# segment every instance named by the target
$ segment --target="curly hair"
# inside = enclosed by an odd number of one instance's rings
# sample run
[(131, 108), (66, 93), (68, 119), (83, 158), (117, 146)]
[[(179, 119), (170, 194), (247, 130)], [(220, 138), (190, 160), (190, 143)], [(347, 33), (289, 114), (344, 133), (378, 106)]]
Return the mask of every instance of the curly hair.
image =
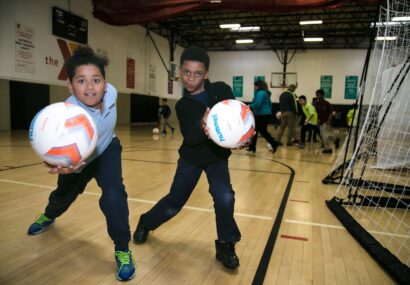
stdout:
[(91, 47), (87, 46), (79, 46), (74, 52), (72, 56), (64, 63), (67, 69), (67, 74), (70, 81), (74, 78), (76, 68), (81, 65), (85, 65), (90, 64), (97, 66), (99, 69), (104, 79), (105, 77), (105, 66), (107, 66), (109, 62), (107, 58), (102, 56), (96, 55)]

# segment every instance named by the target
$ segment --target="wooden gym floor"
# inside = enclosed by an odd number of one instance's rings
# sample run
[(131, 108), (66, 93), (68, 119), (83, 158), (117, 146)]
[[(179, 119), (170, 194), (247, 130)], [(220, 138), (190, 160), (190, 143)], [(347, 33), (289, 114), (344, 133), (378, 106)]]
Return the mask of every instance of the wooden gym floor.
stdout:
[[(302, 150), (295, 147), (282, 147), (273, 155), (267, 150), (265, 140), (260, 137), (256, 154), (250, 154), (243, 150), (234, 152), (230, 159), (231, 180), (236, 194), (235, 212), (237, 222), (242, 233), (242, 239), (237, 245), (237, 253), (240, 259), (240, 268), (235, 271), (226, 270), (215, 258), (214, 241), (216, 234), (212, 201), (204, 174), (184, 209), (174, 218), (151, 234), (145, 245), (130, 244), (137, 266), (136, 277), (128, 284), (249, 284), (253, 283), (279, 284), (395, 284), (392, 280), (344, 229), (325, 204), (325, 200), (333, 197), (336, 185), (322, 185), (321, 180), (329, 171), (337, 154), (327, 155), (321, 154), (319, 144), (309, 144)], [(118, 284), (114, 273), (115, 267), (112, 242), (107, 235), (105, 219), (98, 206), (100, 191), (94, 180), (67, 212), (47, 231), (37, 236), (28, 236), (26, 232), (28, 227), (44, 209), (49, 194), (56, 184), (56, 176), (48, 174), (28, 143), (27, 131), (2, 131), (0, 138), (0, 284)], [(153, 140), (151, 133), (152, 126), (119, 126), (116, 131), (123, 145), (123, 176), (129, 198), (130, 224), (132, 233), (140, 216), (168, 192), (175, 171), (181, 137), (180, 132)], [(268, 243), (270, 234), (278, 230), (274, 248)], [(285, 210), (283, 217), (276, 219), (281, 207)]]

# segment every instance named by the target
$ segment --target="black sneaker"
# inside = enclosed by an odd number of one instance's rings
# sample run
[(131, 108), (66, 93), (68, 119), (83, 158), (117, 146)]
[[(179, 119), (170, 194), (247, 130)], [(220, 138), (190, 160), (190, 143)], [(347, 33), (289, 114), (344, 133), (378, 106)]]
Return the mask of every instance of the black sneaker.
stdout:
[(296, 143), (295, 145), (300, 148), (304, 148), (305, 147), (305, 143)]
[(138, 244), (142, 244), (146, 242), (149, 233), (149, 229), (148, 228), (143, 221), (142, 217), (141, 215), (139, 222), (135, 231), (133, 235), (134, 242)]
[(256, 148), (249, 147), (245, 149), (249, 152), (255, 153), (256, 152)]
[(272, 146), (272, 150), (271, 151), (273, 155), (277, 150), (278, 147), (282, 145), (282, 143), (276, 141), (275, 140), (273, 145), (270, 146)]
[(338, 149), (340, 145), (340, 138), (336, 138), (334, 144), (335, 142), (335, 148)]
[(235, 252), (235, 243), (231, 242), (221, 242), (215, 239), (216, 255), (217, 260), (221, 261), (223, 265), (227, 268), (232, 269), (236, 269), (239, 265), (239, 260)]
[(322, 152), (323, 153), (332, 153), (333, 152), (331, 148), (327, 149), (323, 149)]

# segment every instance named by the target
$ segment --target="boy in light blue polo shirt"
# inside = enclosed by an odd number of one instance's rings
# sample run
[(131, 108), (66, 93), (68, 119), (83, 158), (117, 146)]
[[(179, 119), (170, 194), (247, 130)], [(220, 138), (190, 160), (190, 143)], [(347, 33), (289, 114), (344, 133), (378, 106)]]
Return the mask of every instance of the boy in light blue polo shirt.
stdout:
[(55, 219), (63, 214), (83, 191), (90, 180), (94, 178), (102, 190), (102, 194), (99, 203), (107, 222), (108, 233), (115, 245), (115, 257), (117, 265), (116, 276), (120, 281), (131, 280), (135, 275), (135, 267), (131, 252), (128, 246), (130, 239), (129, 214), (126, 191), (122, 181), (121, 154), (122, 148), (119, 140), (115, 135), (114, 130), (116, 123), (116, 105), (117, 93), (116, 89), (105, 81), (105, 67), (108, 63), (108, 59), (95, 55), (90, 47), (78, 47), (71, 58), (67, 59), (66, 66), (69, 79), (68, 88), (72, 95), (66, 101), (83, 107), (92, 117), (96, 124), (99, 138), (96, 148), (92, 155), (81, 163), (67, 167), (49, 165), (49, 173), (58, 175), (58, 187), (49, 195), (49, 202), (44, 211), (28, 229), (28, 235), (35, 235), (42, 232), (53, 223)]

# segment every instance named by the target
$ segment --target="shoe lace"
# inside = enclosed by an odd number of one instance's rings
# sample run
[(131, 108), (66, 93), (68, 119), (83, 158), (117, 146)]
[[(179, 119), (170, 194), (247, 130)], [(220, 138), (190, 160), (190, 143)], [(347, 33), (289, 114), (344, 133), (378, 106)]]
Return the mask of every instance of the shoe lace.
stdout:
[(129, 252), (120, 251), (116, 251), (116, 256), (122, 265), (123, 264), (130, 264), (131, 256), (130, 252), (128, 251)]
[(36, 221), (36, 223), (41, 224), (41, 225), (46, 222), (51, 220), (48, 218), (43, 214), (41, 214)]

